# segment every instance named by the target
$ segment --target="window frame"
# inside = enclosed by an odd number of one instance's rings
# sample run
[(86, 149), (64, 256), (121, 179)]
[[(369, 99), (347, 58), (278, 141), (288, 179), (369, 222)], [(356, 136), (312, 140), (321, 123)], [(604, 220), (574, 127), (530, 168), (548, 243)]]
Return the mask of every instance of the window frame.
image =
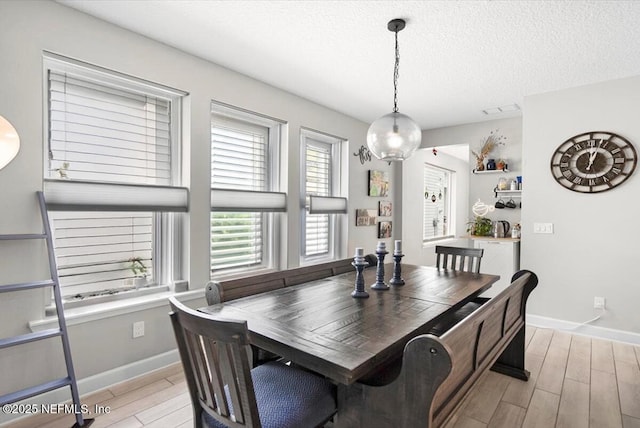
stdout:
[(308, 208), (309, 203), (308, 199), (309, 195), (306, 188), (307, 164), (306, 158), (308, 145), (313, 143), (330, 148), (330, 188), (329, 197), (342, 197), (345, 192), (346, 183), (343, 177), (347, 176), (344, 170), (346, 163), (344, 152), (348, 144), (346, 139), (308, 128), (300, 127), (300, 201), (301, 205), (300, 214), (300, 265), (310, 265), (343, 258), (346, 251), (346, 235), (347, 229), (346, 220), (347, 216), (336, 213), (322, 214), (317, 215), (327, 215), (329, 223), (328, 230), (328, 252), (321, 254), (306, 255), (306, 220), (309, 215)]
[(423, 173), (423, 187), (425, 187), (426, 173), (427, 169), (429, 169), (445, 172), (447, 179), (443, 186), (442, 191), (445, 199), (444, 206), (443, 220), (448, 226), (446, 234), (436, 236), (429, 238), (426, 237), (426, 208), (427, 204), (431, 199), (431, 190), (429, 197), (424, 197), (422, 208), (422, 240), (423, 244), (432, 244), (440, 241), (455, 238), (455, 217), (453, 211), (453, 200), (455, 200), (455, 191), (454, 187), (456, 171), (426, 162), (425, 162), (422, 169)]
[[(265, 193), (281, 194), (282, 173), (281, 146), (284, 133), (283, 129), (285, 122), (275, 118), (214, 100), (212, 100), (210, 111), (210, 163), (209, 172), (212, 173), (213, 130), (215, 117), (232, 122), (267, 128), (268, 132), (266, 158), (266, 185)], [(283, 262), (281, 253), (278, 249), (281, 242), (281, 232), (285, 226), (283, 215), (276, 210), (258, 210), (250, 212), (259, 212), (262, 219), (263, 228), (262, 247), (262, 261), (259, 265), (231, 267), (213, 270), (211, 260), (211, 249), (209, 257), (210, 261), (209, 265), (210, 279), (228, 278), (280, 269)], [(218, 212), (243, 212), (221, 208)], [(209, 230), (209, 242), (212, 238), (211, 224)], [(212, 208), (209, 216), (212, 220), (212, 213), (216, 210)], [(212, 186), (212, 192), (216, 191)]]
[[(50, 135), (51, 124), (50, 119), (51, 106), (49, 100), (50, 95), (49, 76), (50, 70), (59, 73), (69, 73), (87, 81), (92, 81), (108, 87), (130, 92), (167, 99), (170, 106), (169, 148), (170, 160), (170, 186), (157, 186), (153, 184), (131, 183), (131, 187), (180, 187), (182, 180), (182, 122), (184, 117), (183, 100), (187, 93), (156, 83), (116, 71), (46, 51), (44, 51), (42, 64), (43, 92), (43, 135), (43, 160), (42, 167), (44, 182), (66, 182), (66, 180), (55, 176), (50, 167), (50, 152), (51, 148)], [(136, 290), (128, 291), (118, 291), (114, 294), (109, 294), (65, 301), (65, 307), (85, 306), (112, 300), (120, 300), (157, 292), (172, 290), (176, 291), (176, 282), (183, 282), (184, 266), (176, 247), (182, 247), (184, 221), (182, 215), (176, 213), (145, 210), (152, 213), (152, 255), (154, 284)], [(113, 184), (117, 185), (121, 182), (102, 180), (69, 180), (75, 184)], [(56, 210), (74, 212), (87, 211), (87, 209), (58, 208)], [(127, 211), (126, 209), (96, 208), (97, 211)], [(127, 288), (129, 284), (125, 283), (120, 287), (105, 290), (116, 290)], [(188, 210), (188, 195), (187, 206), (182, 211)], [(187, 196), (189, 190), (183, 189)], [(135, 211), (145, 211), (143, 208)]]

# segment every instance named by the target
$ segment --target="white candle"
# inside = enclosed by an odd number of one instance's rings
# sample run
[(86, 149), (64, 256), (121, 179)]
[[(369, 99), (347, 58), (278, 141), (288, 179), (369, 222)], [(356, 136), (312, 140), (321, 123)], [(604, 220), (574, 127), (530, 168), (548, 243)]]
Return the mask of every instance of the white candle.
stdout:
[(355, 250), (355, 257), (362, 257), (364, 256), (364, 252), (363, 248), (359, 247), (356, 247)]
[(377, 250), (381, 252), (385, 251), (386, 250), (386, 246), (385, 242), (381, 241), (379, 241), (377, 246)]
[(395, 241), (394, 252), (396, 254), (402, 254), (402, 247), (401, 240), (397, 240)]

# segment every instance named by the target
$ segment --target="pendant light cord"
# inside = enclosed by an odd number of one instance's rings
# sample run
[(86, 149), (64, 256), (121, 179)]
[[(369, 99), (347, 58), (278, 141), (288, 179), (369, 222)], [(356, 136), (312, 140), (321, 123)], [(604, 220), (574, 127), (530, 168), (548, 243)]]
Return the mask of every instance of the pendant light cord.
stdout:
[(399, 62), (400, 58), (398, 40), (398, 29), (394, 32), (395, 34), (395, 56), (394, 75), (393, 79), (394, 89), (394, 105), (393, 112), (398, 114), (397, 99), (397, 95), (398, 91), (397, 88), (398, 84), (399, 68)]

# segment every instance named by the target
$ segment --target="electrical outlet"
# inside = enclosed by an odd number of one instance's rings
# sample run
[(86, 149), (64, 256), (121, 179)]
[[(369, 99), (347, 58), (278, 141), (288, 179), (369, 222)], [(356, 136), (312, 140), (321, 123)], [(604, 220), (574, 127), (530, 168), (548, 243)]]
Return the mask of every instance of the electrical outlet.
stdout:
[(144, 326), (144, 321), (141, 321), (133, 323), (133, 327), (132, 332), (133, 338), (138, 338), (144, 336), (145, 332), (144, 331), (145, 324)]
[(605, 309), (605, 298), (603, 297), (596, 297), (598, 296), (594, 297), (594, 308), (597, 309)]
[(538, 234), (553, 234), (553, 223), (534, 223), (533, 228), (533, 233)]

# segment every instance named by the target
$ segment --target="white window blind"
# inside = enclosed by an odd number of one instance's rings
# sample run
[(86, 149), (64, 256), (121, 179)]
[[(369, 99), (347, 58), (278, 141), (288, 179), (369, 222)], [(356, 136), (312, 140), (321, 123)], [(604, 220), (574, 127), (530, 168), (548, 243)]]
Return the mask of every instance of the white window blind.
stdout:
[[(306, 193), (308, 195), (321, 196), (325, 197), (332, 196), (332, 170), (331, 161), (332, 145), (307, 138), (305, 163), (306, 167), (305, 181)], [(314, 256), (328, 253), (330, 244), (330, 214), (308, 214), (307, 212), (305, 222), (305, 256)]]
[(423, 240), (427, 241), (451, 236), (450, 221), (451, 179), (452, 173), (448, 170), (431, 165), (425, 163), (423, 179), (424, 190), (423, 213)]
[(135, 288), (131, 259), (137, 256), (146, 268), (146, 284), (154, 284), (153, 243), (153, 232), (154, 222), (152, 213), (88, 212), (63, 212), (57, 211), (50, 213), (55, 238), (56, 254), (61, 287), (63, 298), (86, 297), (109, 290)]
[[(212, 196), (216, 194), (216, 189), (226, 189), (244, 191), (265, 192), (269, 190), (269, 127), (215, 115), (212, 122), (211, 178)], [(266, 222), (266, 214), (257, 210), (254, 212), (226, 211), (224, 201), (213, 208), (211, 215), (211, 271), (233, 268), (249, 268), (262, 265), (264, 261)]]
[[(188, 207), (188, 189), (178, 187), (180, 142), (179, 138), (180, 100), (184, 93), (132, 77), (46, 52), (44, 59), (47, 75), (48, 148), (49, 160), (45, 173), (45, 198), (52, 201), (50, 214), (63, 295), (85, 297), (96, 294), (108, 294), (135, 288), (141, 284), (133, 279), (145, 277), (144, 285), (167, 284), (173, 279), (175, 265), (169, 259), (168, 245), (158, 245), (173, 240), (173, 221), (162, 221), (158, 211), (186, 211)], [(139, 260), (146, 272), (134, 271), (132, 260)]]
[(129, 91), (94, 82), (69, 73), (49, 70), (49, 144), (49, 177), (93, 181), (162, 185), (171, 184), (171, 163), (170, 137), (171, 100)]

